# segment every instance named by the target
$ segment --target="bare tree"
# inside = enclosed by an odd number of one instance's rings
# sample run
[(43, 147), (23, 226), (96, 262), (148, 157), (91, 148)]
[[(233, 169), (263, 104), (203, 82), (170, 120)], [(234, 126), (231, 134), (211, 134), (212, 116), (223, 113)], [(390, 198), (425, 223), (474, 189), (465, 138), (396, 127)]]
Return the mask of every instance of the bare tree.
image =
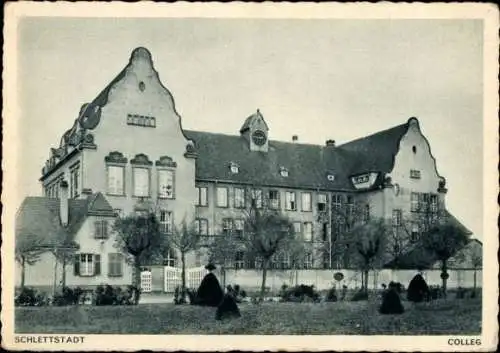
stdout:
[(170, 236), (169, 243), (175, 248), (179, 251), (181, 259), (181, 294), (182, 292), (181, 302), (184, 303), (186, 294), (186, 255), (190, 252), (195, 250), (199, 248), (201, 236), (198, 230), (195, 226), (193, 222), (188, 224), (185, 218), (184, 218), (180, 226), (174, 226), (172, 235)]
[(23, 290), (25, 286), (25, 281), (26, 265), (31, 266), (35, 265), (40, 259), (41, 254), (47, 251), (47, 249), (41, 247), (36, 241), (16, 240), (15, 249), (15, 259), (21, 267), (21, 281), (20, 285)]
[(446, 295), (446, 291), (448, 274), (447, 272), (448, 266), (448, 260), (460, 249), (468, 243), (468, 234), (456, 224), (451, 221), (450, 218), (445, 216), (440, 219), (425, 232), (422, 237), (422, 243), (423, 247), (430, 255), (436, 257), (440, 264), (442, 283), (442, 288), (445, 295)]
[(133, 282), (136, 288), (135, 305), (139, 302), (140, 290), (141, 266), (149, 262), (163, 252), (167, 244), (166, 239), (161, 232), (158, 220), (154, 212), (144, 212), (146, 213), (135, 214), (122, 218), (117, 218), (114, 224), (114, 229), (117, 234), (115, 246), (120, 249), (132, 258), (134, 267), (134, 278)]
[(248, 206), (244, 211), (244, 220), (245, 230), (241, 237), (246, 252), (258, 257), (262, 260), (262, 279), (260, 295), (262, 301), (265, 294), (267, 272), (272, 258), (276, 254), (285, 248), (289, 242), (295, 239), (295, 234), (292, 222), (278, 209), (273, 209), (268, 201), (262, 196), (262, 191), (258, 192), (250, 191), (251, 199)]
[(68, 244), (64, 244), (60, 246), (53, 248), (52, 251), (56, 261), (55, 266), (55, 270), (57, 274), (57, 263), (61, 263), (61, 287), (65, 288), (66, 284), (66, 266), (73, 261), (75, 257), (75, 253), (79, 250), (79, 244), (73, 243)]
[(224, 234), (214, 236), (212, 241), (208, 245), (208, 256), (211, 262), (219, 265), (221, 271), (222, 279), (222, 284), (224, 288), (226, 284), (226, 269), (231, 263), (234, 256), (236, 247), (238, 246), (239, 241), (235, 240), (233, 234), (224, 233)]
[(380, 265), (384, 261), (387, 231), (387, 227), (384, 219), (373, 219), (366, 222), (358, 223), (353, 227), (349, 235), (351, 244), (350, 248), (352, 252), (351, 254), (354, 260), (363, 272), (363, 287), (366, 294), (368, 290), (368, 281), (369, 271), (375, 267)]

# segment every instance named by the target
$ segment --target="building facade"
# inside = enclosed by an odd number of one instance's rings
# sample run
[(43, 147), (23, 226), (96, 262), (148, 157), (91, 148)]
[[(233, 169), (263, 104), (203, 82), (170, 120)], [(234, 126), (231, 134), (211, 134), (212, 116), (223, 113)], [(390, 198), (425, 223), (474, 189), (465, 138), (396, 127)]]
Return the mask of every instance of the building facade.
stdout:
[[(154, 205), (166, 237), (181, 220), (194, 221), (202, 234), (208, 238), (229, 232), (243, 231), (242, 211), (249, 199), (264, 201), (268, 207), (280, 210), (294, 222), (294, 228), (309, 249), (302, 260), (301, 268), (343, 268), (347, 265), (336, 243), (350, 228), (352, 218), (384, 217), (396, 227), (422, 210), (433, 212), (445, 209), (446, 181), (438, 172), (429, 142), (422, 133), (417, 119), (412, 117), (399, 125), (363, 138), (340, 145), (331, 140), (322, 145), (303, 144), (295, 137), (289, 142), (273, 140), (263, 115), (259, 110), (242, 120), (242, 128), (231, 135), (185, 130), (170, 91), (161, 83), (150, 53), (146, 48), (138, 48), (133, 51), (126, 67), (94, 100), (83, 105), (71, 128), (63, 135), (57, 147), (51, 149), (40, 179), (46, 198), (59, 198), (61, 180), (69, 182), (69, 197), (73, 199), (85, 198), (92, 193), (101, 192), (118, 215), (130, 214), (145, 204)], [(250, 259), (236, 249), (231, 266), (238, 268), (254, 268), (259, 266), (258, 259)], [(188, 257), (189, 266), (198, 266), (208, 259), (202, 248)], [(287, 254), (278, 254), (272, 265), (277, 268), (285, 268), (291, 264)], [(411, 222), (411, 236), (417, 238), (421, 230), (418, 222)], [(174, 265), (177, 254), (173, 251), (166, 256), (165, 264)]]

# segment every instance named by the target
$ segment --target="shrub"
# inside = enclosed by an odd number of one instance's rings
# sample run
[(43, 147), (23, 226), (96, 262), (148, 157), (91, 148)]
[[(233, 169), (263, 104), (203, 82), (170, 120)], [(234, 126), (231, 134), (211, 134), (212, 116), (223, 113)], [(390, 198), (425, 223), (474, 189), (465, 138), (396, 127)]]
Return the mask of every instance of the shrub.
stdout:
[(328, 292), (325, 299), (328, 302), (336, 302), (338, 300), (336, 290), (335, 284)]
[(57, 306), (61, 306), (74, 305), (79, 304), (82, 297), (84, 293), (82, 289), (79, 287), (72, 289), (68, 287), (63, 287), (61, 292), (54, 295), (53, 300), (53, 305)]
[(345, 300), (348, 288), (347, 285), (343, 285), (342, 288), (340, 300), (344, 301)]
[(389, 286), (389, 289), (385, 291), (383, 296), (382, 303), (378, 311), (382, 314), (401, 314), (404, 312), (404, 308), (402, 305), (399, 295), (397, 291), (397, 286)]
[(361, 301), (368, 300), (368, 294), (363, 290), (365, 289), (360, 289), (355, 293), (351, 299), (351, 301)]
[(393, 289), (399, 294), (401, 294), (404, 290), (404, 286), (399, 282), (397, 282), (391, 281), (389, 284), (389, 289)]
[(134, 286), (128, 286), (127, 290), (123, 290), (120, 286), (114, 287), (106, 284), (105, 286), (99, 285), (94, 292), (93, 300), (94, 304), (99, 306), (104, 305), (132, 305), (137, 304), (136, 300), (136, 296), (137, 288)]
[(178, 305), (181, 304), (186, 304), (186, 295), (188, 294), (187, 287), (184, 291), (180, 286), (178, 286), (175, 288), (174, 295), (174, 304)]
[(305, 298), (310, 299), (315, 302), (320, 300), (320, 296), (318, 292), (315, 291), (314, 286), (301, 285), (289, 288), (287, 286), (286, 289), (282, 286), (282, 290), (280, 294), (281, 301), (286, 302), (302, 302), (308, 299)]
[(456, 299), (464, 299), (466, 296), (466, 292), (467, 292), (464, 288), (460, 287), (458, 287), (456, 293)]
[(410, 281), (407, 292), (407, 297), (408, 301), (416, 302), (420, 302), (424, 300), (429, 294), (429, 288), (427, 284), (422, 275), (418, 274)]
[(50, 303), (49, 299), (45, 294), (37, 292), (34, 288), (24, 287), (19, 294), (15, 299), (15, 306), (43, 306), (51, 304)]

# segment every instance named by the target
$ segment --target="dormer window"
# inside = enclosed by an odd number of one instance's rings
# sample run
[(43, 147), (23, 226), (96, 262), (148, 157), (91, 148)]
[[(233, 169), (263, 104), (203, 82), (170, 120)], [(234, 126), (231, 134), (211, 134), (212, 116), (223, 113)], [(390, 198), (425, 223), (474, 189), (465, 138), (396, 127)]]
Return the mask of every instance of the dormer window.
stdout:
[(327, 176), (327, 180), (331, 182), (333, 182), (335, 179), (335, 175), (331, 174), (328, 174)]
[(288, 169), (284, 167), (280, 167), (280, 175), (283, 177), (288, 177), (289, 174)]
[(239, 172), (239, 167), (237, 163), (233, 162), (231, 162), (230, 165), (230, 170), (232, 174), (238, 174)]

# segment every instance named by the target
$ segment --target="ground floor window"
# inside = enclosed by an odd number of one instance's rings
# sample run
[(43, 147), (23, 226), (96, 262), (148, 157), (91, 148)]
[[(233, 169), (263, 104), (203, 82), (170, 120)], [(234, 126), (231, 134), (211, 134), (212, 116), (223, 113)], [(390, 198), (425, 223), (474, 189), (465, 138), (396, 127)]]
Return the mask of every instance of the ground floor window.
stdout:
[(100, 255), (94, 254), (83, 253), (75, 255), (74, 272), (75, 276), (95, 276), (100, 274), (100, 263), (101, 265)]
[(111, 277), (119, 277), (123, 276), (123, 254), (119, 253), (110, 253), (108, 256), (108, 276)]

